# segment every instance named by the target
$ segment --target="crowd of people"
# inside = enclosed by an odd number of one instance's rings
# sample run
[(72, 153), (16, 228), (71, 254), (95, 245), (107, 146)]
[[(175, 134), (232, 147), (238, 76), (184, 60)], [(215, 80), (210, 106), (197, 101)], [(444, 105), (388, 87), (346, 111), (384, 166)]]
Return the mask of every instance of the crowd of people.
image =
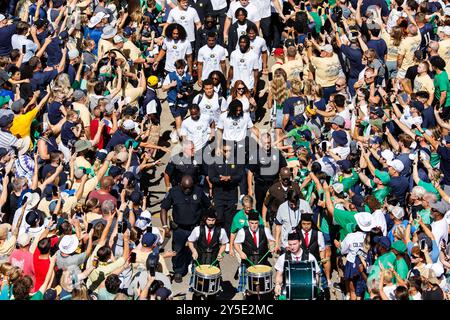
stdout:
[[(7, 0), (0, 7), (0, 300), (157, 300), (176, 299), (173, 282), (193, 281), (196, 266), (209, 264), (220, 268), (226, 254), (240, 263), (234, 277), (245, 300), (256, 296), (247, 290), (247, 269), (255, 265), (269, 265), (274, 274), (273, 288), (266, 299), (282, 298), (286, 284), (285, 273), (289, 261), (310, 261), (319, 299), (342, 297), (347, 300), (450, 300), (450, 247), (448, 243), (450, 211), (450, 0), (231, 0), (135, 0)], [(161, 204), (156, 203), (158, 183), (166, 188)], [(173, 121), (173, 128), (169, 138), (161, 130)], [(155, 225), (155, 213), (160, 215), (161, 228)], [(205, 299), (204, 295), (194, 292), (193, 299)], [(163, 180), (155, 172), (164, 169)], [(162, 157), (171, 158), (164, 165)]]

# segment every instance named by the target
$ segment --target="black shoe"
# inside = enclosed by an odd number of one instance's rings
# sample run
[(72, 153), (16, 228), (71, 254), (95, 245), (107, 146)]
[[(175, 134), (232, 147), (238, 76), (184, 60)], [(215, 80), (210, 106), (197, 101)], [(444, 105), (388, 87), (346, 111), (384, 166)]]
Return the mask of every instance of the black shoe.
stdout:
[(176, 283), (181, 283), (183, 281), (182, 276), (181, 274), (177, 274), (177, 272), (174, 276), (174, 278), (173, 278)]
[(238, 280), (239, 278), (239, 268), (238, 268), (235, 273), (234, 276), (234, 280)]

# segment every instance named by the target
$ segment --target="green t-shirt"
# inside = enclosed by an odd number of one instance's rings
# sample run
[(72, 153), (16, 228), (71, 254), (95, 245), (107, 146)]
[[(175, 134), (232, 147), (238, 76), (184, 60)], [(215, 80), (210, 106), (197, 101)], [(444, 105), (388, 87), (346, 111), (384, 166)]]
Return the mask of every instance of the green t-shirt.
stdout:
[(41, 291), (37, 291), (37, 292), (33, 294), (30, 298), (30, 300), (43, 300), (44, 296), (42, 292)]
[(293, 137), (297, 146), (301, 146), (305, 147), (309, 152), (310, 150), (310, 144), (309, 142), (304, 140), (303, 136), (298, 133), (301, 131), (306, 130), (310, 130), (309, 127), (305, 126), (303, 126), (299, 128), (295, 128), (291, 130), (287, 133), (287, 137)]
[(434, 168), (436, 168), (440, 162), (440, 155), (436, 153), (431, 153), (430, 160), (430, 165)]
[(338, 210), (335, 206), (334, 211), (334, 222), (341, 227), (340, 234), (340, 242), (344, 239), (346, 235), (353, 232), (356, 225), (357, 224), (355, 219), (354, 216), (357, 212), (348, 211), (339, 209)]
[[(392, 188), (386, 187), (385, 187), (381, 189), (376, 189), (374, 188), (372, 191), (372, 195), (382, 204), (383, 204), (385, 199), (390, 192), (390, 189)], [(371, 182), (372, 187), (373, 187), (377, 186), (376, 185), (372, 179)]]
[[(231, 233), (236, 233), (241, 229), (244, 227), (248, 226), (248, 217), (245, 213), (244, 210), (239, 210), (241, 211), (237, 212), (233, 219), (231, 227)], [(260, 214), (260, 225), (264, 226), (264, 222)]]
[(380, 261), (384, 268), (388, 269), (390, 268), (389, 263), (393, 265), (395, 264), (396, 260), (396, 256), (393, 252), (389, 252), (377, 258), (374, 263), (371, 267), (370, 273), (368, 277), (368, 282), (372, 281), (373, 279), (377, 279), (379, 278), (380, 270), (379, 263)]
[(316, 12), (310, 12), (310, 14), (314, 20), (316, 33), (320, 33), (320, 30), (323, 24), (322, 25), (322, 20), (318, 13)]
[[(423, 209), (417, 213), (421, 216), (423, 222), (428, 225), (431, 224), (432, 221), (431, 220), (430, 210)], [(417, 223), (413, 224), (417, 227), (420, 225)]]
[[(394, 269), (399, 275), (401, 279), (405, 280), (407, 277), (409, 270), (408, 266), (406, 262), (403, 258), (396, 260), (394, 264)], [(396, 282), (396, 279), (393, 280)]]
[(436, 74), (434, 79), (435, 93), (435, 97), (438, 101), (440, 99), (442, 90), (447, 92), (445, 104), (445, 108), (450, 106), (450, 84), (449, 77), (446, 71), (442, 71), (440, 74)]
[(343, 189), (344, 192), (348, 192), (359, 180), (359, 177), (357, 173), (352, 169), (352, 174), (350, 177), (346, 177), (340, 176), (343, 177), (339, 179), (339, 182), (342, 183), (344, 188)]
[(418, 184), (418, 186), (420, 186), (424, 188), (427, 192), (434, 193), (436, 195), (437, 199), (437, 201), (441, 200), (441, 197), (438, 191), (434, 186), (432, 183), (428, 183), (424, 181), (420, 180)]

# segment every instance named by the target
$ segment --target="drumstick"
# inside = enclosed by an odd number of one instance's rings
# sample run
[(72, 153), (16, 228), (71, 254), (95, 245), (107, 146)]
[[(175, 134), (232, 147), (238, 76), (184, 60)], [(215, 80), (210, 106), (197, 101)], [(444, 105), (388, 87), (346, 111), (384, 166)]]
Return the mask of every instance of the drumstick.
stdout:
[(247, 258), (246, 259), (252, 266), (256, 266), (255, 265), (252, 261)]
[(261, 261), (270, 253), (270, 250), (268, 250), (264, 256), (258, 261), (258, 264), (262, 262)]
[[(218, 258), (212, 262), (208, 268), (209, 268), (215, 264), (218, 260)], [(225, 253), (222, 253), (221, 257), (222, 256), (223, 257)]]
[(197, 259), (194, 259), (194, 260), (198, 267), (200, 267), (200, 265)]

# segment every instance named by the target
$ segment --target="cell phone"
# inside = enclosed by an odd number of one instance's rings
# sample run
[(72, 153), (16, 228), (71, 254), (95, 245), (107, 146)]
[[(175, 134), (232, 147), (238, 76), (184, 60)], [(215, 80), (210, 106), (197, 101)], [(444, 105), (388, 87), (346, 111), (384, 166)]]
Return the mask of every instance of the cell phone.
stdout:
[(320, 31), (321, 34), (325, 34), (325, 27), (323, 26), (321, 26)]
[(421, 239), (419, 243), (420, 249), (420, 250), (424, 250), (425, 248), (426, 243), (425, 239)]
[(300, 10), (304, 11), (305, 9), (305, 4), (302, 2), (300, 5)]
[(308, 32), (307, 34), (307, 38), (308, 40), (312, 40), (312, 34)]
[(130, 255), (129, 262), (131, 263), (135, 263), (136, 261), (136, 252), (131, 252)]
[(22, 45), (22, 53), (25, 54), (26, 52), (26, 45)]
[(138, 64), (137, 66), (137, 70), (139, 73), (142, 69), (142, 64)]
[(121, 226), (121, 233), (124, 234), (127, 230), (127, 223), (124, 221), (122, 221)]
[(323, 201), (324, 201), (325, 195), (325, 194), (326, 193), (322, 192), (319, 197), (320, 200)]
[(88, 223), (87, 229), (87, 233), (89, 233), (91, 230), (93, 226), (93, 224), (92, 223)]
[(323, 141), (321, 144), (321, 148), (323, 152), (326, 152), (327, 150), (327, 145), (326, 141)]
[(330, 14), (328, 6), (326, 9), (325, 7), (325, 14), (328, 15)]
[(411, 129), (415, 129), (418, 127), (414, 124), (412, 124), (411, 127)]
[(148, 226), (146, 230), (147, 233), (151, 233), (152, 231), (152, 226)]
[(321, 16), (322, 14), (322, 8), (318, 8), (318, 15)]
[(268, 80), (271, 81), (272, 81), (273, 77), (273, 73), (271, 72), (269, 72), (268, 75)]

